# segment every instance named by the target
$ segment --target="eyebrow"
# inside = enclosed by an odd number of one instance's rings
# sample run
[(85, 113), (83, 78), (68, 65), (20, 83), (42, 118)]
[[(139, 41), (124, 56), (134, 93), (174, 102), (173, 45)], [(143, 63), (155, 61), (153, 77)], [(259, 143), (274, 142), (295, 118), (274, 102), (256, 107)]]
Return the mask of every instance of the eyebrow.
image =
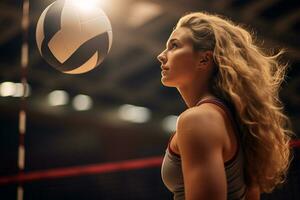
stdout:
[(166, 46), (167, 48), (169, 44), (170, 43), (177, 40), (178, 41), (180, 40), (176, 38), (173, 38), (169, 41), (167, 41)]

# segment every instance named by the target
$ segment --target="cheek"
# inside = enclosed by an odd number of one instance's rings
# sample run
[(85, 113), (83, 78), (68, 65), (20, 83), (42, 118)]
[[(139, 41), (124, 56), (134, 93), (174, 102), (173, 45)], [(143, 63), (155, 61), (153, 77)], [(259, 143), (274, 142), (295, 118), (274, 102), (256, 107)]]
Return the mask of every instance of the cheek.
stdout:
[(177, 55), (174, 55), (174, 58), (170, 64), (171, 70), (172, 70), (184, 73), (184, 72), (193, 71), (192, 69), (195, 64), (195, 62), (193, 58), (190, 53), (182, 52), (183, 53), (179, 52), (178, 53)]

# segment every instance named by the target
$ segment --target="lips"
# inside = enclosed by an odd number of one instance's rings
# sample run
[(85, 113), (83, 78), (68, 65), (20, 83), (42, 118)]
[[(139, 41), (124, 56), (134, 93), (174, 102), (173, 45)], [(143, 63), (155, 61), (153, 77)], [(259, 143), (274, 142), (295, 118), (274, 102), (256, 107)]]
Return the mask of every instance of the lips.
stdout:
[(161, 75), (164, 76), (167, 74), (167, 70), (165, 69), (164, 68), (161, 72)]
[(169, 69), (165, 66), (161, 66), (161, 69), (163, 70), (167, 70)]

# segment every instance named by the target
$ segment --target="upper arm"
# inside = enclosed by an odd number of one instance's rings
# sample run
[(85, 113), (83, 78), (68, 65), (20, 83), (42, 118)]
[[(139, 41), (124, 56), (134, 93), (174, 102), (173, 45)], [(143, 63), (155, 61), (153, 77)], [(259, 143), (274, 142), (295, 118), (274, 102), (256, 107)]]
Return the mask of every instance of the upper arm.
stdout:
[(184, 113), (179, 117), (177, 125), (178, 146), (182, 161), (182, 167), (184, 180), (186, 200), (200, 200), (204, 199), (217, 200), (226, 200), (226, 178), (223, 157), (223, 144), (222, 135), (223, 128), (219, 123), (221, 119), (216, 113), (203, 111), (205, 112), (198, 111), (196, 112), (191, 111), (191, 112)]

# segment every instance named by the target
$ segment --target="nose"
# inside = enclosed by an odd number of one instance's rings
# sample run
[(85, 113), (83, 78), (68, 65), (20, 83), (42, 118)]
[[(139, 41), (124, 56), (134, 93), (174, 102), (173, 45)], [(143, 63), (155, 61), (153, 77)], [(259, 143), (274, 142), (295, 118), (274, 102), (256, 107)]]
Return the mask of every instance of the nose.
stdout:
[(166, 59), (165, 51), (161, 52), (157, 57), (157, 58), (162, 64), (166, 63), (167, 57)]

